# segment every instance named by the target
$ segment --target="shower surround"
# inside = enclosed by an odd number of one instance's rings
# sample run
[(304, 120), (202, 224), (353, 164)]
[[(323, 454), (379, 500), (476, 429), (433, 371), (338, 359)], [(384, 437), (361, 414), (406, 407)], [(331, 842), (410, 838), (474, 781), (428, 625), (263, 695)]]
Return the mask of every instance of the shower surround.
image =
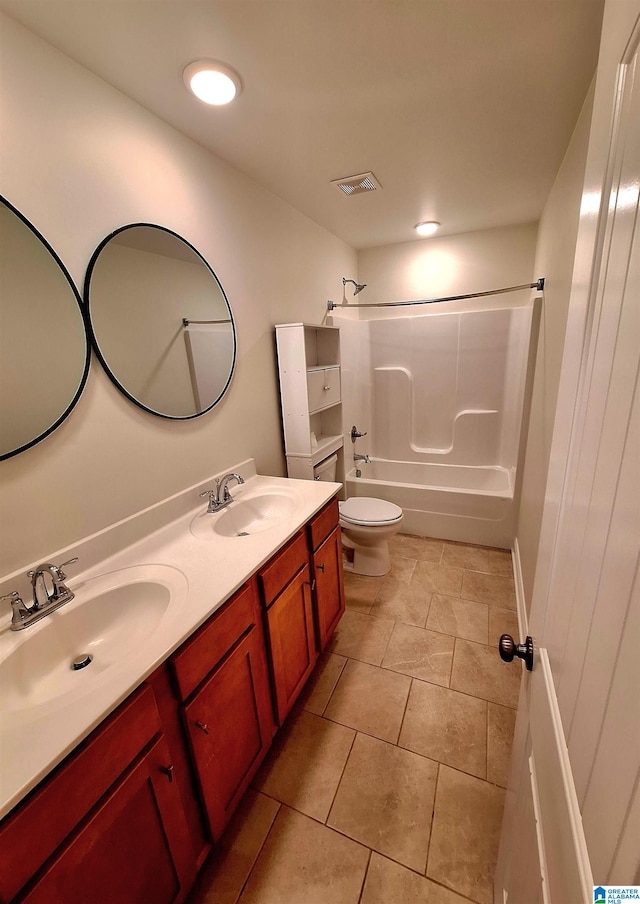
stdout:
[(444, 304), (427, 314), (357, 321), (339, 315), (334, 322), (341, 327), (343, 374), (343, 402), (349, 430), (352, 423), (369, 434), (356, 445), (357, 451), (370, 454), (371, 465), (361, 465), (361, 478), (349, 467), (353, 445), (346, 441), (346, 494), (384, 498), (404, 508), (403, 530), (408, 533), (510, 548), (514, 534), (518, 463), (534, 309), (533, 305), (447, 312)]

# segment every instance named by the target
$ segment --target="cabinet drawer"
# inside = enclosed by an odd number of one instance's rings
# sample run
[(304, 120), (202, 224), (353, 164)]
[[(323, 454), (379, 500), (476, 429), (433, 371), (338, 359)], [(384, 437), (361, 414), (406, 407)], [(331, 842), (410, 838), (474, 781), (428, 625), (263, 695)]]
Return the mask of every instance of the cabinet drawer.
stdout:
[(265, 568), (260, 571), (259, 578), (263, 594), (263, 602), (268, 607), (302, 567), (308, 562), (308, 549), (304, 529), (295, 536), (285, 548), (273, 558)]
[(65, 761), (29, 799), (3, 821), (0, 832), (3, 867), (0, 873), (0, 900), (9, 902), (131, 763), (150, 740), (161, 731), (160, 719), (151, 688), (144, 685), (98, 729), (93, 733), (80, 749)]
[(315, 551), (325, 539), (338, 524), (339, 520), (338, 500), (334, 496), (308, 524), (310, 548)]
[(258, 603), (255, 582), (251, 581), (239, 591), (190, 639), (184, 644), (171, 660), (180, 698), (184, 701), (234, 645), (241, 636), (255, 623), (258, 616)]
[(307, 388), (309, 409), (310, 413), (322, 409), (339, 402), (341, 397), (340, 386), (340, 371), (338, 367), (307, 371)]

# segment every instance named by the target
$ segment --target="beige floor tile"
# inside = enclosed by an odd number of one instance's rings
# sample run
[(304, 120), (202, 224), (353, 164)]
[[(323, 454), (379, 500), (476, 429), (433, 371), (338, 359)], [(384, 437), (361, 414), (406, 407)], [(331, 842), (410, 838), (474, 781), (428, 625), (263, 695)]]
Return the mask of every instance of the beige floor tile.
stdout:
[(469, 901), (439, 885), (378, 854), (373, 851), (360, 904), (469, 904)]
[(515, 609), (516, 603), (514, 579), (502, 575), (486, 574), (472, 571), (465, 571), (460, 595), (464, 598), (486, 603), (491, 606)]
[(439, 773), (432, 833), (426, 876), (482, 904), (493, 904), (493, 877), (497, 856), (505, 792), (493, 785), (443, 765)]
[(354, 739), (354, 732), (350, 729), (300, 709), (276, 738), (274, 745), (253, 783), (257, 789), (301, 812), (320, 821), (325, 822)]
[(410, 677), (349, 659), (325, 712), (325, 717), (360, 731), (395, 744), (398, 738), (411, 682)]
[(337, 654), (376, 665), (380, 665), (395, 623), (392, 619), (372, 617), (355, 611), (346, 610), (329, 644), (328, 649)]
[(489, 702), (488, 707), (487, 767), (487, 780), (506, 788), (513, 740), (516, 716), (516, 710)]
[(444, 686), (449, 685), (455, 639), (449, 636), (413, 626), (396, 623), (381, 665), (385, 668)]
[(344, 575), (345, 603), (347, 608), (358, 611), (367, 615), (378, 593), (380, 584), (380, 579), (351, 573), (345, 570)]
[(250, 789), (245, 795), (237, 811), (222, 838), (200, 872), (197, 883), (189, 898), (190, 904), (236, 904), (239, 896), (279, 810), (280, 803)]
[(507, 663), (500, 659), (497, 648), (456, 639), (450, 688), (499, 704), (517, 708), (520, 680), (522, 671), (520, 660)]
[(389, 573), (382, 580), (388, 577), (400, 583), (408, 583), (411, 579), (417, 563), (417, 559), (395, 554), (394, 554), (391, 557), (391, 568)]
[(426, 627), (432, 630), (481, 643), (487, 643), (488, 629), (489, 612), (486, 604), (438, 594), (433, 594)]
[(417, 584), (400, 582), (389, 576), (381, 579), (381, 587), (377, 598), (370, 610), (371, 615), (389, 617), (404, 623), (424, 627), (429, 609), (432, 593)]
[(445, 565), (487, 573), (490, 571), (489, 564), (489, 548), (450, 542), (445, 542), (443, 550), (442, 564)]
[(505, 633), (510, 634), (516, 642), (519, 642), (519, 630), (516, 610), (489, 606), (489, 645), (493, 648), (497, 649), (500, 636)]
[(513, 568), (511, 552), (509, 550), (495, 549), (489, 549), (489, 567), (490, 573), (513, 577)]
[(439, 565), (426, 561), (418, 561), (411, 582), (418, 584), (428, 591), (453, 596), (461, 596), (463, 569), (443, 565)]
[(341, 904), (357, 904), (368, 864), (369, 852), (366, 848), (305, 816), (282, 807), (240, 899), (241, 904)]
[(429, 758), (482, 778), (486, 778), (487, 754), (487, 702), (440, 686), (419, 681), (413, 681), (399, 739), (399, 745)]
[(305, 687), (300, 696), (299, 701), (304, 709), (317, 715), (322, 715), (346, 663), (346, 658), (332, 653), (324, 652), (320, 657)]
[(405, 556), (409, 558), (414, 558), (420, 561), (427, 561), (439, 564), (441, 559), (443, 547), (443, 541), (429, 538), (425, 538), (402, 534), (399, 534), (389, 540), (389, 546), (391, 554), (396, 554)]
[(437, 769), (437, 764), (418, 755), (362, 734), (358, 734), (332, 807), (327, 824), (375, 850), (417, 871), (424, 873), (428, 849)]

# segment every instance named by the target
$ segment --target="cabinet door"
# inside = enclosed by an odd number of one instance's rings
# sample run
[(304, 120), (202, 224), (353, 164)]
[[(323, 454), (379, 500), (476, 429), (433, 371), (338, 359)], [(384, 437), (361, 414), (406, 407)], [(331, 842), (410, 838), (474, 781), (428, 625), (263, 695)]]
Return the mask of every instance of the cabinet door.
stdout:
[(313, 621), (313, 611), (309, 568), (305, 565), (279, 595), (267, 610), (266, 616), (271, 653), (278, 725), (282, 724), (314, 667), (317, 657)]
[(340, 388), (340, 372), (339, 367), (332, 368), (309, 370), (307, 374), (307, 391), (309, 412), (321, 410), (339, 402), (341, 397)]
[(195, 864), (177, 788), (172, 772), (169, 752), (164, 738), (159, 738), (137, 764), (129, 770), (54, 856), (23, 900), (23, 904), (68, 904), (72, 901), (89, 901), (93, 904), (172, 904), (183, 901), (195, 879)]
[(312, 556), (312, 561), (315, 579), (315, 599), (319, 649), (323, 650), (343, 614), (345, 607), (340, 529), (336, 527)]
[(273, 726), (268, 670), (262, 628), (255, 625), (240, 641), (183, 708), (184, 720), (195, 763), (198, 780), (212, 837), (218, 839), (270, 746)]

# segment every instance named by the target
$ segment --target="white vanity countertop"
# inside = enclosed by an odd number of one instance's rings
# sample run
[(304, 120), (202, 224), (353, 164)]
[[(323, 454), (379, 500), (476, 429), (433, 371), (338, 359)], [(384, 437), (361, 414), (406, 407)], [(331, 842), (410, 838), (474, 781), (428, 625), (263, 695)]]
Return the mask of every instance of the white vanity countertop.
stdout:
[[(112, 711), (324, 505), (340, 490), (341, 484), (258, 476), (252, 459), (228, 469), (245, 477), (244, 486), (230, 486), (236, 503), (265, 494), (285, 494), (294, 500), (293, 509), (268, 529), (242, 536), (222, 536), (209, 527), (232, 511), (234, 503), (216, 515), (204, 515), (207, 501), (198, 497), (199, 492), (214, 485), (213, 477), (44, 560), (58, 563), (78, 554), (79, 564), (67, 568), (69, 586), (77, 598), (31, 627), (15, 633), (9, 630), (10, 619), (4, 613), (0, 625), (0, 816), (4, 816), (56, 765)], [(90, 650), (96, 653), (91, 665), (77, 673), (70, 670), (70, 658), (88, 650), (69, 651), (65, 620), (87, 598), (117, 585), (154, 581), (169, 587), (173, 598), (151, 633), (146, 633), (143, 621), (114, 640), (111, 624), (106, 629), (111, 659), (101, 647), (100, 627), (90, 627)], [(64, 670), (65, 693), (54, 694), (55, 647), (61, 647), (59, 668)], [(21, 585), (14, 574), (0, 581), (0, 592), (24, 591), (24, 576), (21, 571)], [(40, 661), (18, 647), (25, 644), (52, 660), (37, 674)], [(79, 682), (77, 691), (70, 685), (69, 672)]]

